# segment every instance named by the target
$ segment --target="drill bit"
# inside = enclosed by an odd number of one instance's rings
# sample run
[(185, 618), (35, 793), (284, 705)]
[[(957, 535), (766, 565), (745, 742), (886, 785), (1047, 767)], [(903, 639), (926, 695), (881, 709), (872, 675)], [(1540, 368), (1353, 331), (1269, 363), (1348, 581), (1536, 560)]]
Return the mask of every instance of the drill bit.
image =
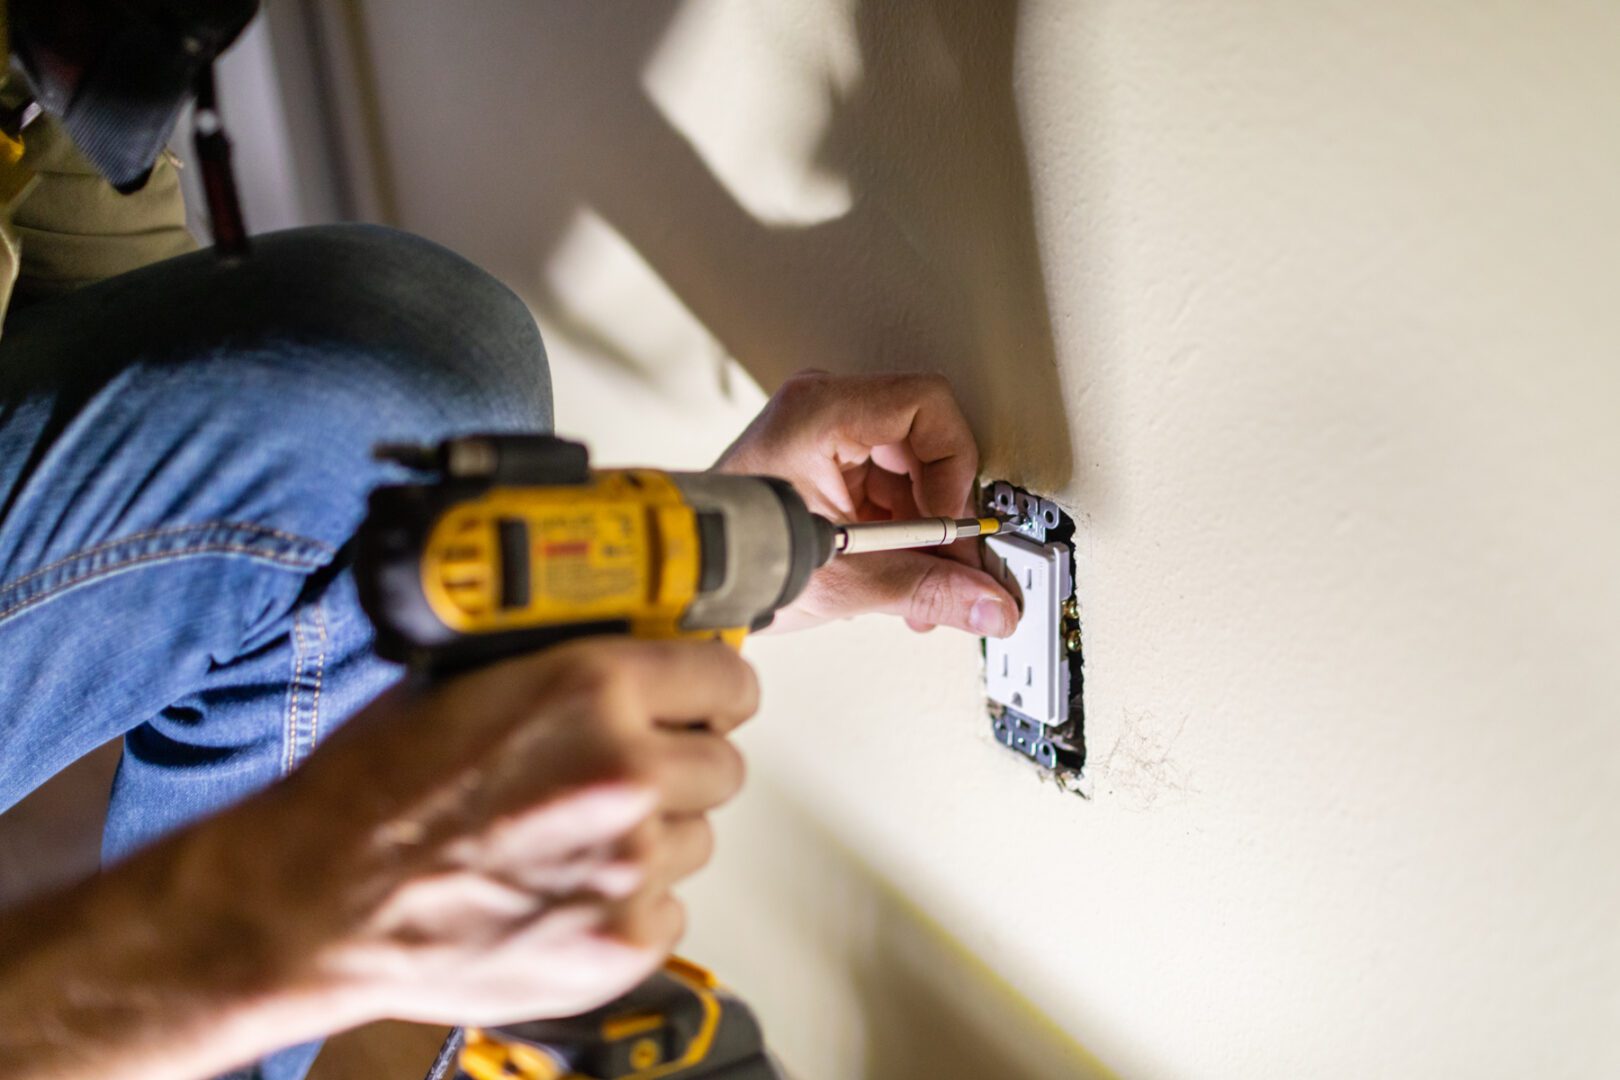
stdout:
[(1002, 530), (1002, 522), (996, 517), (954, 519), (946, 516), (906, 520), (843, 524), (834, 526), (834, 547), (837, 554), (844, 555), (876, 551), (942, 546), (960, 539), (992, 535)]

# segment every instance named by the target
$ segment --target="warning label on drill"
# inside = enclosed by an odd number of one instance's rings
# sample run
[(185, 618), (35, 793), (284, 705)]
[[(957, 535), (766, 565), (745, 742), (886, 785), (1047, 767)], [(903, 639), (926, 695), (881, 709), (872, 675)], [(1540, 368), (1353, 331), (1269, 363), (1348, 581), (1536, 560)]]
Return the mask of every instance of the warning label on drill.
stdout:
[(639, 569), (635, 554), (638, 545), (633, 543), (639, 522), (631, 514), (603, 513), (549, 517), (537, 522), (536, 534), (542, 538), (534, 545), (537, 584), (536, 602), (560, 604), (574, 609), (616, 607), (640, 593)]

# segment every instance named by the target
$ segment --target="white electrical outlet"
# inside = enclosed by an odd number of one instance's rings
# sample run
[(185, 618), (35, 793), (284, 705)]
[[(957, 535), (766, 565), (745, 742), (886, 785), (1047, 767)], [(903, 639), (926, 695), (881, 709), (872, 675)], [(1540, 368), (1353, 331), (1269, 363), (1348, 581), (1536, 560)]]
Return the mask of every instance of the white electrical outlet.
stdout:
[(986, 570), (1000, 579), (1015, 596), (1021, 597), (1022, 611), (1015, 633), (1005, 639), (985, 638), (987, 696), (993, 701), (1047, 728), (1067, 723), (1070, 712), (1070, 670), (1063, 626), (1063, 603), (1074, 593), (1068, 543), (1041, 543), (1021, 535), (998, 535), (986, 539)]
[(984, 484), (981, 508), (1002, 520), (1002, 531), (984, 541), (984, 566), (1020, 598), (1021, 614), (1014, 633), (1006, 639), (984, 639), (985, 671), (991, 731), (998, 742), (1068, 781), (1081, 783), (1086, 754), (1082, 694), (1081, 614), (1074, 577), (1074, 522), (1056, 502), (1000, 480)]

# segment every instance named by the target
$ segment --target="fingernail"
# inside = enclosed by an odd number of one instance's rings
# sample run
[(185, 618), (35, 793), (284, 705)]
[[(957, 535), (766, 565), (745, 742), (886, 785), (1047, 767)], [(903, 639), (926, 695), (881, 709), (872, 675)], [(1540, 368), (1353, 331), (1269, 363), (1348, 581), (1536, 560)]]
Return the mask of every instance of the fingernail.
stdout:
[(995, 598), (985, 597), (974, 602), (969, 614), (969, 625), (974, 632), (981, 635), (1000, 637), (1011, 633), (1015, 625), (1015, 621), (1006, 602)]

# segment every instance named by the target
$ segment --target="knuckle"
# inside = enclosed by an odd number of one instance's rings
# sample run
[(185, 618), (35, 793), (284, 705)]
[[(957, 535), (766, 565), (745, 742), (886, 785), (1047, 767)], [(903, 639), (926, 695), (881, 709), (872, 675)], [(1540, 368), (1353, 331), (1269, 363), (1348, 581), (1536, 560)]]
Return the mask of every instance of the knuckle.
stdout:
[(716, 756), (716, 767), (721, 779), (726, 799), (733, 797), (739, 792), (745, 783), (747, 771), (746, 760), (741, 751), (729, 740), (719, 738)]
[(653, 944), (649, 930), (649, 916), (648, 905), (632, 899), (611, 910), (609, 916), (613, 937), (634, 948), (644, 948)]
[(678, 900), (668, 891), (649, 892), (630, 900), (617, 920), (621, 938), (640, 947), (657, 952), (665, 952), (683, 935), (685, 923), (685, 916)]
[(741, 688), (737, 696), (740, 710), (747, 716), (752, 716), (758, 712), (761, 702), (762, 692), (761, 683), (757, 672), (752, 665), (743, 662), (743, 668)]
[(702, 645), (713, 665), (714, 677), (723, 687), (745, 695), (757, 690), (757, 674), (753, 666), (735, 649), (721, 642), (712, 642)]
[(695, 819), (694, 829), (694, 847), (696, 855), (696, 867), (706, 866), (712, 859), (716, 846), (716, 840), (713, 826), (706, 816)]
[(588, 650), (579, 650), (558, 658), (561, 665), (556, 681), (563, 694), (585, 702), (593, 702), (609, 695), (620, 677), (614, 666), (598, 653)]
[(824, 369), (810, 368), (804, 368), (798, 370), (789, 376), (782, 384), (784, 389), (793, 388), (801, 390), (805, 388), (812, 388), (826, 383), (836, 378)]
[(774, 396), (775, 400), (784, 406), (799, 407), (818, 398), (832, 378), (827, 372), (811, 369), (797, 371), (783, 382)]
[(630, 669), (625, 655), (597, 649), (582, 649), (568, 658), (559, 678), (559, 695), (572, 703), (588, 720), (612, 726), (614, 721), (626, 719), (632, 712)]
[(671, 948), (685, 936), (688, 923), (688, 917), (684, 902), (672, 894), (667, 894), (661, 902), (663, 927), (662, 943)]
[(583, 783), (615, 782), (636, 784), (649, 782), (652, 773), (645, 741), (634, 726), (619, 721), (617, 712), (586, 705), (572, 710), (564, 719), (571, 736), (547, 749), (551, 761), (539, 763), (552, 772), (559, 771)]
[(952, 395), (950, 380), (937, 372), (895, 372), (874, 377), (875, 388), (895, 397), (902, 398), (923, 399), (940, 395)]
[(636, 865), (644, 865), (652, 861), (658, 849), (661, 830), (655, 821), (649, 821), (628, 833), (620, 843), (618, 854), (623, 861)]
[(688, 792), (680, 798), (693, 801), (709, 808), (727, 802), (740, 791), (746, 778), (746, 764), (741, 751), (726, 738), (718, 734), (694, 732), (680, 737), (689, 744), (679, 751), (672, 750), (663, 757), (654, 770), (659, 780), (658, 787), (664, 791)]
[(741, 708), (758, 697), (758, 679), (753, 667), (730, 646), (717, 642), (693, 643), (687, 647), (698, 650), (699, 662), (693, 665), (693, 679), (702, 683), (713, 703), (734, 703)]
[(623, 737), (599, 737), (593, 746), (590, 758), (596, 778), (618, 782), (633, 782), (645, 780), (648, 772), (642, 754)]

